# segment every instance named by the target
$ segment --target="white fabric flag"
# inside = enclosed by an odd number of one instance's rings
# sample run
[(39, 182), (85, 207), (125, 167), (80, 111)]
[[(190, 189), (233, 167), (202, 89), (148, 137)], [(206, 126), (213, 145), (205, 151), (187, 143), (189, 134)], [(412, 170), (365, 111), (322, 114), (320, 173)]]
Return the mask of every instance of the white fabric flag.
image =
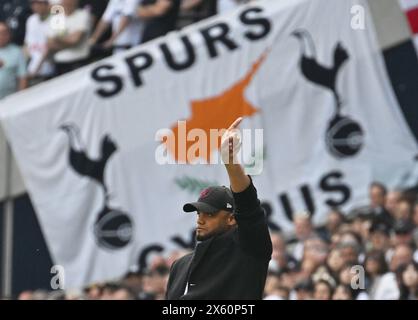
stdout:
[[(176, 121), (185, 119), (188, 134), (191, 128), (225, 128), (238, 116), (245, 117), (241, 128), (264, 129), (263, 144), (254, 146), (255, 151), (265, 150), (263, 163), (256, 162), (263, 172), (253, 178), (271, 223), (292, 231), (291, 215), (300, 210), (310, 209), (315, 223), (322, 224), (331, 205), (345, 210), (367, 203), (367, 189), (371, 181), (378, 180), (393, 188), (413, 166), (416, 144), (402, 116), (389, 83), (366, 2), (359, 0), (333, 1), (283, 0), (279, 1), (259, 1), (164, 37), (6, 99), (0, 107), (0, 115), (37, 213), (54, 262), (64, 267), (67, 288), (122, 276), (141, 256), (143, 261), (156, 251), (165, 254), (190, 242), (193, 234), (195, 216), (181, 213), (183, 204), (197, 199), (200, 189), (209, 184), (229, 184), (223, 165), (159, 165), (155, 156), (162, 144), (154, 138), (161, 128), (173, 129), (177, 137), (182, 137)], [(353, 29), (353, 15), (351, 10), (354, 5), (362, 5), (368, 26), (363, 30)], [(168, 147), (167, 157), (181, 159), (181, 155)], [(210, 149), (212, 157), (216, 157), (216, 149)]]

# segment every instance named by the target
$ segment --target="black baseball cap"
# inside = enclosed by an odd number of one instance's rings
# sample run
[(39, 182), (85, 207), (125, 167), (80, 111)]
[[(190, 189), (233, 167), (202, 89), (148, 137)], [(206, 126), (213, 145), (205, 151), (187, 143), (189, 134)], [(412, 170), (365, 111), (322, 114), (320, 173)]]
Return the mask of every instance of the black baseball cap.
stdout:
[(222, 210), (233, 213), (235, 208), (234, 202), (233, 195), (230, 189), (224, 186), (215, 186), (213, 187), (209, 187), (203, 190), (200, 194), (199, 198), (197, 202), (188, 203), (183, 206), (183, 210), (186, 212), (195, 212), (195, 211), (207, 213), (215, 213)]

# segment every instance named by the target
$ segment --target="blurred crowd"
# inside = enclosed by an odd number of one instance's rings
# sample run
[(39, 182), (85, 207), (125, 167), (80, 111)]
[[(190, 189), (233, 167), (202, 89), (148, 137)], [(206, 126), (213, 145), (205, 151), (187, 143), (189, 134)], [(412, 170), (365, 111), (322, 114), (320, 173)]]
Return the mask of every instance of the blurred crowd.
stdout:
[[(277, 231), (271, 232), (273, 251), (264, 292), (264, 300), (418, 300), (418, 192), (412, 189), (407, 191), (393, 190), (388, 191), (381, 183), (373, 183), (369, 189), (370, 202), (368, 206), (356, 208), (348, 212), (343, 212), (336, 208), (331, 208), (325, 225), (315, 228), (308, 213), (304, 212), (294, 215), (294, 233), (286, 234)], [(146, 268), (129, 272), (123, 278), (113, 282), (93, 284), (78, 292), (47, 291), (22, 292), (18, 299), (56, 299), (153, 300), (164, 299), (169, 272), (172, 263), (189, 251), (173, 251), (168, 256), (158, 255), (153, 257)]]
[(95, 61), (167, 34), (167, 33), (216, 14), (226, 12), (253, 0), (1, 0), (0, 5), (0, 99), (16, 92), (38, 84), (69, 72)]
[[(344, 213), (338, 208), (332, 208), (327, 217), (327, 223), (320, 227), (314, 227), (309, 212), (295, 214), (294, 221), (295, 233), (285, 234), (278, 231), (271, 232), (273, 252), (265, 287), (264, 300), (387, 300), (416, 300), (418, 296), (418, 195), (416, 191), (387, 190), (382, 184), (374, 183), (370, 186), (370, 205)], [(250, 0), (1, 0), (0, 5), (0, 99), (15, 92), (40, 83), (74, 70), (94, 61), (122, 51), (218, 13), (223, 13), (245, 3)], [(94, 284), (79, 291), (27, 291), (20, 293), (18, 299), (51, 300), (62, 299), (151, 300), (164, 299), (166, 285), (171, 264), (189, 251), (176, 251), (167, 256), (154, 256), (146, 269), (132, 270), (121, 279), (111, 282)]]

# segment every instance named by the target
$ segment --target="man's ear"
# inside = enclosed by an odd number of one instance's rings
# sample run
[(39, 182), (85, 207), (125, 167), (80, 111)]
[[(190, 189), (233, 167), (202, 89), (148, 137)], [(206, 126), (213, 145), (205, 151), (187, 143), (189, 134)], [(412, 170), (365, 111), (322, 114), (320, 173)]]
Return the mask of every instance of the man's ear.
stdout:
[(236, 222), (234, 214), (229, 214), (228, 220), (227, 221), (228, 225), (232, 226), (237, 224), (236, 223)]

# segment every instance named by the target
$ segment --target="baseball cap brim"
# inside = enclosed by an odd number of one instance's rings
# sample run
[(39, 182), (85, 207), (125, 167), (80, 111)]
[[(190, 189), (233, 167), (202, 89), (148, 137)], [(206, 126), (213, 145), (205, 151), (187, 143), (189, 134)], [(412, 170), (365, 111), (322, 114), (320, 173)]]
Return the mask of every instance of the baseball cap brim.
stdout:
[(183, 206), (184, 213), (185, 212), (195, 212), (195, 211), (207, 213), (215, 213), (221, 210), (219, 209), (218, 209), (206, 203), (202, 202), (194, 202), (192, 203), (188, 203)]

